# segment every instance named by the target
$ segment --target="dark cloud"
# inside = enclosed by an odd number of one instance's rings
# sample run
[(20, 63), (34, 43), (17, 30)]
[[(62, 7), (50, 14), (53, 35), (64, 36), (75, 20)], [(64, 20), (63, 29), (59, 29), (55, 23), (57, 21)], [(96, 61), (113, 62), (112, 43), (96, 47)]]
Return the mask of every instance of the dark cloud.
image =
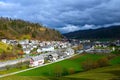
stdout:
[(18, 18), (31, 21), (34, 22), (38, 22), (42, 24), (51, 28), (54, 28), (61, 31), (62, 32), (68, 32), (77, 30), (82, 29), (96, 28), (102, 26), (112, 24), (120, 23), (120, 0), (58, 0), (20, 0), (1, 0), (0, 3), (0, 16), (2, 16), (14, 18)]

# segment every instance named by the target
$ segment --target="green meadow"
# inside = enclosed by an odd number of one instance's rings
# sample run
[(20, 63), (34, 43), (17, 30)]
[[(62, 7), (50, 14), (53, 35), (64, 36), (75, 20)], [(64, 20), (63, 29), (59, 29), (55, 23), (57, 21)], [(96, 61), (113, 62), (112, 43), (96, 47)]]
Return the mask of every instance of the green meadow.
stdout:
[(59, 68), (57, 69), (61, 68), (65, 70), (68, 69), (72, 69), (70, 68), (74, 69), (75, 72), (79, 72), (83, 71), (82, 66), (81, 68), (81, 63), (87, 59), (89, 58), (95, 60), (100, 59), (98, 58), (105, 57), (103, 55), (99, 55), (95, 54), (96, 55), (88, 54), (83, 54), (81, 55), (77, 55), (69, 59), (55, 63), (45, 66), (34, 69), (24, 72), (18, 74), (16, 75), (23, 76), (51, 76), (54, 74), (51, 74), (55, 72), (55, 69)]
[[(86, 71), (83, 71), (83, 69), (81, 65), (85, 60), (90, 59), (94, 60), (95, 61), (99, 59), (107, 56), (108, 55), (92, 54), (79, 54), (81, 55), (77, 55), (69, 59), (65, 60), (55, 63), (45, 66), (37, 68), (24, 72), (22, 72), (18, 74), (10, 76), (4, 78), (0, 78), (0, 80), (17, 80), (15, 79), (20, 80), (119, 80), (120, 66), (120, 57), (119, 55), (114, 57), (115, 58), (110, 59), (109, 62), (110, 66), (94, 69)], [(74, 74), (69, 74), (59, 77), (59, 78), (54, 76), (54, 72), (58, 70), (61, 70), (59, 69), (68, 70), (72, 69), (74, 70)]]
[(91, 70), (88, 71), (75, 74), (66, 76), (66, 78), (74, 78), (78, 79), (82, 78), (80, 79), (93, 80), (120, 80), (120, 63), (119, 65), (115, 65), (107, 67), (100, 68)]

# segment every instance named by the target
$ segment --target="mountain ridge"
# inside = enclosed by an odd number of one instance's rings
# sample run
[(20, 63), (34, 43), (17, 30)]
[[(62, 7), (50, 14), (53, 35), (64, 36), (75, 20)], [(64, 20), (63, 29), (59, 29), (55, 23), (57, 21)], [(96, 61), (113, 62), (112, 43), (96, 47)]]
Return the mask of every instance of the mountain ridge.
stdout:
[(77, 31), (64, 34), (63, 35), (68, 38), (79, 39), (120, 39), (120, 25), (113, 25), (115, 26), (104, 27), (96, 29), (81, 30), (79, 30)]

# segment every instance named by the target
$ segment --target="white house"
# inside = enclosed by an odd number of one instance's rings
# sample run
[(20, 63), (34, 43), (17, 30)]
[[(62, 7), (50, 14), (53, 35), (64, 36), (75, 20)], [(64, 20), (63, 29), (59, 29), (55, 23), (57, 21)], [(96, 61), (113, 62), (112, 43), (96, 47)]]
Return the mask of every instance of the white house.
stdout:
[(27, 54), (30, 54), (31, 50), (29, 49), (23, 49), (23, 52)]
[(26, 45), (22, 45), (23, 50), (24, 49), (28, 47)]
[(69, 54), (69, 56), (74, 54), (74, 50), (70, 48), (67, 48), (65, 52), (68, 56)]
[(34, 57), (30, 59), (30, 67), (33, 67), (38, 66), (42, 64), (44, 64), (44, 57), (40, 55), (35, 57)]
[(29, 40), (22, 40), (18, 42), (20, 43), (18, 44), (29, 44)]
[(38, 53), (42, 52), (42, 51), (39, 47), (37, 50)]
[(54, 51), (54, 47), (50, 46), (49, 47), (45, 47), (39, 48), (37, 50), (38, 53), (43, 52), (50, 51)]
[(6, 43), (7, 43), (7, 39), (2, 39), (1, 42)]
[(115, 51), (115, 47), (114, 48), (113, 46), (112, 51)]

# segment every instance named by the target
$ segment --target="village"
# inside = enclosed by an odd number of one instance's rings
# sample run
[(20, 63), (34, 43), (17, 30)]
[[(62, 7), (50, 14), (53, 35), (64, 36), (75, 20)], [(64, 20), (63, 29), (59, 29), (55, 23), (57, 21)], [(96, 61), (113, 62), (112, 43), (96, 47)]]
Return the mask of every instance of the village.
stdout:
[[(89, 40), (71, 40), (55, 41), (47, 41), (31, 40), (13, 40), (1, 39), (1, 42), (6, 43), (4, 44), (14, 45), (12, 46), (17, 45), (21, 46), (22, 52), (23, 50), (24, 55), (22, 55), (22, 58), (17, 60), (10, 60), (5, 62), (1, 62), (1, 66), (0, 67), (4, 67), (8, 65), (14, 65), (21, 62), (29, 61), (29, 67), (34, 67), (44, 64), (54, 62), (60, 59), (64, 59), (71, 56), (75, 55), (76, 53), (79, 54), (86, 52), (86, 53), (90, 54), (99, 53), (97, 54), (102, 54), (111, 53), (111, 52), (116, 50), (115, 47), (108, 47), (112, 44), (117, 45), (115, 46), (119, 46), (120, 44), (119, 40), (116, 41), (111, 43), (110, 42), (106, 42), (102, 43), (104, 42), (95, 41), (93, 42)], [(80, 46), (82, 46), (76, 50), (77, 49), (73, 49), (76, 47)]]
[[(1, 39), (1, 41), (0, 42), (9, 45), (14, 46), (18, 46), (22, 51), (19, 56), (18, 58), (12, 60), (0, 61), (0, 69), (1, 73), (5, 71), (9, 74), (4, 74), (0, 76), (1, 77), (3, 77), (16, 74), (18, 73), (30, 71), (39, 68), (45, 68), (46, 70), (46, 67), (52, 65), (57, 64), (57, 62), (61, 63), (67, 61), (71, 64), (70, 62), (72, 58), (79, 59), (83, 62), (85, 62), (81, 60), (86, 56), (86, 60), (92, 57), (93, 58), (104, 56), (108, 56), (104, 59), (106, 60), (106, 58), (112, 59), (113, 58), (116, 56), (117, 58), (117, 54), (115, 54), (119, 52), (116, 52), (120, 50), (120, 42), (119, 40), (111, 41), (102, 41), (80, 40), (70, 39), (66, 40), (66, 39), (59, 41), (48, 41), (30, 40), (27, 39), (23, 40), (15, 40)], [(72, 62), (73, 60), (75, 64), (78, 65), (73, 59)], [(102, 59), (103, 58), (100, 58), (100, 62)], [(12, 71), (12, 70), (16, 70), (17, 71)], [(64, 66), (67, 66), (67, 62), (66, 65)], [(83, 64), (82, 64), (83, 66), (85, 65)], [(50, 69), (52, 68), (50, 67), (49, 67)], [(8, 72), (10, 71), (11, 73)], [(51, 74), (53, 73), (48, 73)], [(72, 64), (71, 66), (73, 66)], [(54, 69), (54, 66), (53, 67)]]
[[(74, 54), (74, 50), (71, 48), (72, 46), (69, 42), (55, 41), (46, 41), (30, 40), (22, 40), (18, 41), (16, 40), (12, 40), (2, 39), (1, 42), (11, 45), (19, 45), (17, 44), (21, 45), (21, 47), (23, 51), (23, 53), (25, 53), (24, 57), (19, 60), (18, 60), (15, 62), (14, 63), (15, 64), (19, 63), (21, 61), (23, 62), (29, 60), (30, 62), (29, 66), (32, 67), (34, 67), (40, 65), (45, 64), (45, 62), (53, 62), (59, 59), (62, 59), (73, 55)], [(0, 66), (2, 67), (8, 65), (10, 65), (9, 61), (6, 65)], [(13, 65), (13, 64), (11, 61), (12, 65)]]

